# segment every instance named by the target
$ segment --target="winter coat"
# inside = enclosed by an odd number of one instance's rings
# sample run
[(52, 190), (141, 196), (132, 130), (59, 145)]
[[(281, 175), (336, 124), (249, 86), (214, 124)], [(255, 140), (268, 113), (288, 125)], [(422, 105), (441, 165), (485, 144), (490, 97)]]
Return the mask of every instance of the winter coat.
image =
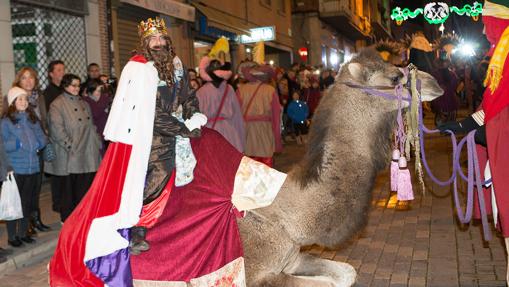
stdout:
[[(0, 182), (2, 182), (6, 177), (8, 172), (13, 170), (8, 159), (4, 146), (3, 142), (3, 138), (0, 138)], [(0, 124), (0, 136), (2, 133), (2, 129)]]
[(99, 166), (101, 158), (100, 156), (101, 140), (96, 131), (93, 121), (91, 111), (89, 106), (81, 97), (70, 95), (64, 92), (51, 103), (48, 115), (48, 124), (50, 135), (50, 139), (55, 149), (56, 159), (45, 164), (45, 172), (55, 175), (62, 176), (73, 174), (96, 172)]
[(4, 117), (1, 122), (2, 128), (2, 137), (5, 147), (8, 159), (13, 168), (15, 173), (27, 175), (40, 172), (40, 168), (39, 157), (37, 152), (47, 145), (48, 141), (39, 122), (33, 123), (28, 119), (28, 114), (24, 112), (20, 113), (16, 113), (16, 120), (14, 123), (10, 118)]

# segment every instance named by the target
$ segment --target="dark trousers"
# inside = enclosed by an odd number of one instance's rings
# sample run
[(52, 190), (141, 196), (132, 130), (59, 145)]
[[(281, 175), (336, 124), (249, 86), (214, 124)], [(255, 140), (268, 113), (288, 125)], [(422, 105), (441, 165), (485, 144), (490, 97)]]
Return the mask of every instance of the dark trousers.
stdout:
[(63, 223), (67, 218), (73, 211), (80, 202), (90, 187), (92, 183), (95, 176), (95, 172), (93, 173), (71, 174), (67, 176), (64, 176), (62, 192), (61, 196), (60, 209), (61, 219)]
[(14, 240), (16, 236), (21, 237), (25, 237), (28, 227), (28, 219), (32, 211), (33, 205), (33, 200), (37, 191), (40, 186), (40, 173), (34, 173), (36, 174), (26, 175), (15, 174), (15, 178), (18, 188), (20, 196), (22, 207), (24, 217), (20, 219), (6, 222), (7, 227), (7, 231), (9, 240)]
[(63, 176), (51, 175), (50, 180), (51, 189), (52, 197), (52, 207), (53, 211), (58, 212), (60, 212), (61, 200), (62, 194), (65, 189), (65, 184), (66, 176)]

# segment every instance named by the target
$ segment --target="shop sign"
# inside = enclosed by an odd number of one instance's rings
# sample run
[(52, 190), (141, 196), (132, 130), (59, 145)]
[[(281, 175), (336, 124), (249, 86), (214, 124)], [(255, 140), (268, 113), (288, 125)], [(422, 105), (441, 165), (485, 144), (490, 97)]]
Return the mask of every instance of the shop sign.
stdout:
[(234, 40), (237, 39), (237, 34), (214, 27), (208, 25), (208, 22), (206, 17), (202, 15), (199, 16), (198, 25), (198, 30), (200, 34), (216, 38), (220, 38), (222, 36), (230, 40)]
[(298, 49), (298, 53), (302, 61), (306, 62), (308, 57), (308, 49), (305, 47), (303, 47)]
[(170, 16), (192, 22), (196, 21), (195, 20), (195, 8), (192, 6), (172, 0), (121, 0), (121, 2), (126, 3), (144, 8), (150, 10), (154, 11)]
[(241, 43), (252, 43), (262, 41), (271, 41), (276, 39), (276, 35), (275, 26), (269, 26), (265, 27), (261, 27), (255, 28), (250, 29), (250, 35), (241, 35), (239, 41)]

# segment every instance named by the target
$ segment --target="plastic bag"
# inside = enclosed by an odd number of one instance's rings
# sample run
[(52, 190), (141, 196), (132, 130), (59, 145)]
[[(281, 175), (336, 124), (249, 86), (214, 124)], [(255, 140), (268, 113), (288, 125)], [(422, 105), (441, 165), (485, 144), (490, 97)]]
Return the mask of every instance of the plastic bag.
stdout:
[(3, 182), (0, 197), (0, 220), (15, 220), (23, 217), (21, 201), (18, 188), (13, 174), (9, 173), (6, 180)]

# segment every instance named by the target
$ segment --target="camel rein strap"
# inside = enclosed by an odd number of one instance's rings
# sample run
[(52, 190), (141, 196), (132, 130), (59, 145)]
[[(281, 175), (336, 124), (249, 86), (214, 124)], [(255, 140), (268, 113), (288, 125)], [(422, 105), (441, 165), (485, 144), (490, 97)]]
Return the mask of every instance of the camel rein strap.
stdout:
[[(431, 130), (424, 125), (423, 119), (421, 95), (421, 82), (416, 76), (416, 67), (410, 67), (410, 77), (409, 82), (414, 81), (411, 89), (411, 93), (410, 97), (401, 97), (402, 84), (395, 86), (365, 86), (352, 83), (342, 82), (338, 84), (343, 84), (351, 88), (359, 89), (371, 95), (385, 98), (390, 100), (407, 101), (412, 104), (412, 97), (418, 97), (418, 126), (419, 132), (420, 154), (423, 165), (428, 175), (433, 182), (440, 186), (445, 186), (453, 184), (453, 195), (458, 218), (461, 223), (466, 224), (471, 221), (473, 210), (474, 187), (477, 187), (477, 192), (483, 229), (484, 238), (489, 241), (492, 237), (488, 222), (483, 189), (483, 185), (489, 184), (490, 181), (483, 182), (481, 175), (474, 137), (476, 132), (474, 129), (458, 143), (455, 135), (452, 131), (446, 130), (450, 135), (453, 149), (452, 156), (453, 163), (452, 174), (449, 179), (441, 182), (432, 172), (425, 157), (424, 134), (431, 134), (441, 132), (437, 129)], [(467, 182), (467, 201), (464, 214), (459, 196), (457, 180), (459, 177)], [(467, 145), (468, 167), (467, 177), (462, 171), (460, 159), (462, 149), (465, 144)], [(381, 90), (395, 90), (394, 95)], [(403, 109), (399, 103), (399, 112)]]

